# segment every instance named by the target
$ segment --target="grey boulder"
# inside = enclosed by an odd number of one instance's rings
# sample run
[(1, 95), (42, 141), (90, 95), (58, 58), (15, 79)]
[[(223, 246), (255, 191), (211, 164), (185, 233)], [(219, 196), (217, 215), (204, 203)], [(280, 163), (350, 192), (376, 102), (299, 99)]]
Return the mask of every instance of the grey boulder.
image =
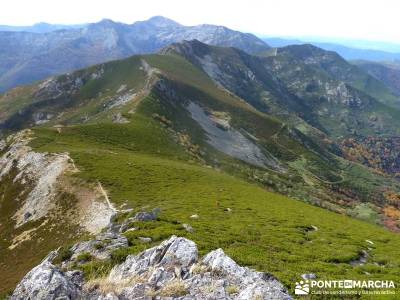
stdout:
[(25, 300), (29, 299), (34, 300), (38, 299), (42, 300), (65, 299), (79, 299), (81, 296), (81, 286), (83, 282), (82, 275), (79, 271), (63, 272), (53, 265), (51, 261), (55, 256), (57, 252), (52, 252), (49, 256), (27, 274), (17, 286), (11, 297), (12, 300)]

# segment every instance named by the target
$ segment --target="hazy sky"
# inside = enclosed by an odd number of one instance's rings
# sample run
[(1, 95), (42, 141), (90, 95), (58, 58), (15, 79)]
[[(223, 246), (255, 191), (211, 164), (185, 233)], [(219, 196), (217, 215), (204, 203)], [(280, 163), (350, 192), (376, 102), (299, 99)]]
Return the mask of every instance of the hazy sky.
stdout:
[(400, 43), (400, 0), (249, 0), (179, 0), (96, 0), (1, 0), (0, 19), (0, 24), (19, 25), (28, 25), (38, 22), (61, 23), (65, 24), (95, 22), (103, 18), (107, 18), (127, 23), (132, 23), (138, 20), (143, 20), (155, 15), (162, 15), (173, 19), (185, 25), (193, 25), (205, 23), (224, 25), (234, 29), (266, 35), (299, 36), (313, 36), (351, 38), (387, 41)]

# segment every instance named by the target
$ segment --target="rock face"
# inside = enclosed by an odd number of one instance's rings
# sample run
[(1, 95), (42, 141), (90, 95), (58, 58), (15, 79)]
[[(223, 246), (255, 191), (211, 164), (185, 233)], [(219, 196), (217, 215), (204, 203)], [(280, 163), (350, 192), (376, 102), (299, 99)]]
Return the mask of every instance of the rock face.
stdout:
[(194, 102), (190, 102), (186, 109), (190, 112), (192, 118), (197, 121), (207, 134), (207, 142), (218, 150), (228, 155), (259, 167), (269, 166), (275, 169), (280, 169), (278, 160), (271, 154), (269, 154), (265, 149), (264, 152), (253, 142), (237, 130), (232, 127), (222, 129), (220, 125), (215, 122), (211, 117), (207, 115), (203, 108)]
[(80, 283), (82, 283), (82, 274), (78, 272), (67, 272), (65, 273), (61, 271), (51, 263), (52, 258), (57, 254), (55, 253), (51, 253), (42, 263), (31, 270), (22, 280), (18, 285), (11, 297), (12, 300), (41, 299), (45, 300), (58, 299), (79, 299), (81, 295), (81, 288)]
[(237, 296), (232, 299), (257, 299), (257, 297), (261, 297), (261, 299), (290, 299), (280, 282), (276, 280), (273, 276), (263, 273), (254, 271), (248, 268), (239, 266), (239, 265), (224, 253), (222, 249), (218, 249), (211, 252), (205, 256), (202, 263), (211, 269), (211, 271), (216, 271), (223, 274), (226, 274), (224, 280), (225, 285), (222, 285), (221, 288), (226, 287), (226, 285), (233, 287), (237, 287)]
[(122, 264), (115, 266), (107, 277), (84, 282), (80, 272), (76, 271), (62, 272), (51, 263), (51, 256), (45, 260), (26, 275), (14, 292), (11, 299), (149, 299), (179, 299), (183, 300), (208, 299), (239, 299), (243, 300), (254, 299), (292, 299), (281, 283), (271, 275), (255, 271), (237, 264), (220, 249), (215, 250), (206, 255), (203, 259), (199, 259), (197, 246), (193, 241), (180, 237), (173, 236), (158, 246), (149, 249), (137, 255), (128, 256)]
[[(380, 101), (388, 104), (393, 97), (383, 84), (343, 59), (335, 53), (327, 51), (308, 45), (290, 46), (277, 49), (273, 54), (269, 53), (264, 56), (258, 56), (250, 55), (238, 49), (228, 48), (223, 49), (204, 44), (200, 41), (192, 40), (170, 45), (162, 50), (162, 54), (172, 53), (181, 55), (209, 75), (217, 85), (240, 97), (258, 110), (279, 117), (287, 123), (297, 127), (301, 122), (307, 127), (311, 126), (324, 132), (332, 138), (339, 138), (359, 131), (369, 135), (378, 133), (394, 132), (388, 135), (397, 135), (398, 126), (392, 126), (396, 121), (385, 112), (378, 109)], [(377, 95), (376, 89), (360, 87), (361, 82), (367, 86), (366, 82), (374, 82), (373, 86), (382, 86), (382, 95)], [(368, 130), (374, 128), (373, 132)]]
[(20, 226), (29, 221), (33, 221), (45, 216), (54, 206), (53, 198), (54, 198), (56, 182), (60, 175), (73, 167), (67, 154), (58, 154), (50, 155), (43, 153), (33, 152), (28, 145), (31, 139), (30, 132), (26, 130), (8, 138), (10, 145), (7, 152), (0, 158), (0, 179), (7, 174), (15, 167), (18, 173), (15, 177), (14, 182), (19, 181), (33, 187), (27, 196), (23, 204), (14, 217), (16, 220), (16, 227)]
[(114, 268), (109, 275), (109, 279), (112, 281), (120, 280), (137, 275), (142, 275), (150, 270), (149, 268), (157, 266), (163, 268), (168, 265), (171, 266), (178, 266), (182, 269), (188, 271), (188, 267), (198, 259), (198, 251), (195, 243), (186, 239), (173, 236), (169, 240), (165, 241), (158, 246), (147, 250), (138, 256), (129, 256), (124, 263)]
[(110, 224), (111, 219), (115, 213), (115, 210), (107, 200), (107, 196), (101, 186), (97, 187), (81, 187), (77, 188), (68, 182), (68, 174), (78, 172), (78, 171), (68, 153), (45, 153), (35, 152), (29, 145), (33, 137), (31, 130), (24, 130), (12, 135), (8, 136), (6, 140), (0, 141), (0, 151), (5, 152), (0, 154), (0, 181), (4, 179), (8, 176), (12, 176), (12, 184), (21, 184), (21, 192), (14, 200), (18, 202), (18, 208), (13, 216), (17, 228), (29, 222), (36, 221), (42, 218), (54, 217), (54, 211), (57, 210), (57, 196), (63, 191), (67, 192), (74, 195), (77, 201), (77, 207), (70, 207), (77, 211), (78, 217), (69, 221), (76, 223), (86, 231), (96, 234)]

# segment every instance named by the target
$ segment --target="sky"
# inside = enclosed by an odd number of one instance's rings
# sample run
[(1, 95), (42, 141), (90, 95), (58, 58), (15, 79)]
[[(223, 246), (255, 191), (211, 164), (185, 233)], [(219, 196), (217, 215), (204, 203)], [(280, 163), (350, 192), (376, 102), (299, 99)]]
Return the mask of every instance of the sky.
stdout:
[(255, 33), (260, 35), (281, 36), (307, 36), (384, 41), (400, 44), (400, 0), (243, 0), (239, 1), (233, 0), (139, 0), (42, 0), (1, 0), (0, 19), (0, 25), (29, 25), (39, 22), (44, 22), (62, 24), (73, 24), (95, 22), (105, 18), (126, 23), (132, 23), (139, 20), (144, 20), (156, 15), (161, 15), (172, 19), (184, 25), (195, 25), (204, 23), (222, 25), (238, 30)]

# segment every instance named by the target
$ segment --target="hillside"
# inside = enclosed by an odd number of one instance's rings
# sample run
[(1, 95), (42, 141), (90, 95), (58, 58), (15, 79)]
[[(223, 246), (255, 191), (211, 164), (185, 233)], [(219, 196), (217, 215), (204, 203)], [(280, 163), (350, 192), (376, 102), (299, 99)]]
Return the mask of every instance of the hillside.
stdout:
[(297, 39), (275, 38), (261, 38), (272, 47), (283, 47), (291, 45), (297, 45), (310, 44), (328, 51), (332, 51), (337, 53), (346, 60), (365, 60), (371, 62), (379, 62), (400, 61), (400, 50), (398, 45), (388, 45), (375, 42), (364, 43), (366, 41), (360, 41), (363, 43), (356, 44), (358, 43), (345, 45), (345, 43), (342, 44), (338, 41), (319, 41), (303, 39)]
[[(340, 127), (326, 116), (333, 115), (343, 100), (343, 111), (359, 118), (346, 120), (348, 126), (355, 124), (361, 129), (364, 121), (378, 123), (386, 132), (395, 133), (397, 119), (391, 119), (387, 109), (380, 114), (375, 105), (370, 108), (370, 103), (352, 106), (347, 103), (349, 96), (329, 95), (334, 100), (329, 100), (325, 115), (315, 111), (303, 94), (294, 95), (293, 84), (284, 85), (283, 76), (279, 79), (268, 70), (271, 65), (261, 68), (260, 59), (231, 48), (211, 47), (197, 42), (180, 44), (194, 51), (211, 51), (213, 60), (226, 64), (228, 76), (214, 67), (215, 73), (206, 68), (211, 78), (199, 68), (176, 54), (169, 55), (171, 49), (176, 52), (176, 46), (163, 50), (164, 55), (140, 56), (96, 66), (48, 80), (36, 85), (15, 89), (1, 98), (0, 128), (4, 134), (32, 126), (37, 126), (46, 128), (56, 126), (60, 131), (65, 126), (103, 123), (120, 124), (130, 123), (130, 116), (140, 108), (146, 107), (146, 114), (170, 130), (174, 140), (183, 146), (191, 158), (226, 171), (237, 176), (259, 183), (278, 192), (341, 212), (356, 213), (358, 205), (365, 201), (372, 203), (370, 210), (372, 221), (380, 222), (380, 210), (385, 207), (386, 199), (382, 190), (397, 191), (398, 183), (383, 176), (343, 160), (339, 144), (334, 141), (336, 130), (350, 137), (358, 127)], [(223, 89), (215, 85), (215, 74), (233, 81), (217, 83), (225, 85)], [(246, 80), (243, 71), (257, 78), (261, 80)], [(317, 118), (333, 127), (318, 127)], [(373, 98), (366, 96), (361, 100), (376, 103)], [(368, 126), (363, 132), (371, 134)], [(142, 136), (146, 139), (147, 132), (141, 132)], [(229, 67), (227, 61), (238, 68)], [(259, 95), (269, 95), (260, 100)], [(150, 151), (142, 144), (143, 151)], [(307, 80), (305, 76), (295, 76)], [(278, 117), (270, 117), (269, 112)]]
[(153, 53), (173, 42), (178, 42), (185, 39), (197, 39), (210, 44), (222, 46), (233, 46), (252, 53), (263, 51), (269, 48), (267, 44), (253, 35), (231, 30), (225, 27), (210, 25), (184, 26), (164, 17), (153, 17), (148, 20), (127, 24), (120, 23), (105, 19), (99, 22), (80, 27), (78, 26), (67, 27), (60, 30), (52, 30), (44, 32), (0, 31), (0, 93), (18, 85), (31, 83), (52, 76), (75, 70), (95, 64), (130, 56), (134, 54)]
[(398, 95), (400, 94), (400, 68), (396, 64), (386, 63), (378, 63), (363, 61), (354, 61), (353, 63), (376, 78), (384, 83), (390, 88)]
[[(195, 241), (202, 255), (219, 247), (240, 264), (273, 274), (293, 293), (294, 284), (300, 275), (315, 271), (320, 278), (363, 278), (367, 272), (373, 278), (398, 280), (396, 269), (399, 264), (396, 253), (400, 243), (399, 236), (375, 224), (385, 225), (394, 231), (398, 230), (397, 205), (390, 196), (400, 193), (399, 183), (389, 176), (344, 159), (337, 143), (299, 113), (306, 112), (308, 99), (295, 95), (282, 73), (270, 69), (279, 57), (255, 57), (237, 49), (213, 47), (194, 41), (181, 44), (163, 50), (162, 54), (137, 56), (98, 65), (10, 91), (0, 98), (0, 128), (3, 136), (9, 136), (0, 145), (2, 171), (0, 178), (1, 206), (5, 213), (1, 215), (0, 246), (4, 254), (0, 258), (2, 293), (12, 290), (18, 281), (51, 250), (63, 245), (66, 255), (74, 242), (92, 237), (112, 223), (122, 224), (141, 211), (159, 211), (157, 218), (151, 223), (136, 221), (132, 226), (138, 229), (124, 232), (129, 243), (104, 260), (84, 254), (79, 264), (71, 267), (83, 270), (87, 279), (104, 276), (114, 266), (124, 261), (127, 255), (157, 244), (175, 234)], [(357, 264), (364, 250), (369, 254), (367, 264)], [(257, 101), (257, 92), (268, 93), (268, 101)], [(378, 101), (366, 95), (363, 101)], [(288, 105), (304, 99), (298, 106)], [(33, 156), (35, 164), (26, 163)], [(20, 129), (31, 129), (15, 135)], [(21, 261), (13, 266), (8, 261)]]
[(345, 60), (335, 52), (323, 50), (320, 48), (310, 45), (293, 46), (289, 46), (279, 49), (278, 52), (284, 54), (282, 55), (288, 54), (297, 59), (306, 62), (307, 65), (321, 69), (337, 80), (344, 82), (361, 91), (375, 98), (384, 104), (398, 108), (399, 106), (399, 97), (380, 80), (359, 68), (351, 64)]
[[(387, 87), (382, 83), (341, 58), (337, 54), (319, 49), (310, 45), (298, 46), (291, 46), (272, 51), (262, 56), (252, 56), (236, 49), (228, 49), (208, 46), (195, 41), (173, 45), (163, 50), (166, 53), (179, 53), (204, 70), (218, 84), (231, 91), (244, 99), (259, 110), (273, 114), (302, 129), (303, 133), (317, 129), (332, 139), (339, 139), (350, 135), (359, 134), (364, 136), (378, 134), (384, 134), (393, 135), (398, 134), (399, 125), (398, 121), (399, 111), (388, 106), (388, 104), (398, 105), (398, 98), (387, 92)], [(372, 93), (363, 85), (376, 80), (376, 85), (382, 87), (382, 97), (375, 98), (379, 88)]]

